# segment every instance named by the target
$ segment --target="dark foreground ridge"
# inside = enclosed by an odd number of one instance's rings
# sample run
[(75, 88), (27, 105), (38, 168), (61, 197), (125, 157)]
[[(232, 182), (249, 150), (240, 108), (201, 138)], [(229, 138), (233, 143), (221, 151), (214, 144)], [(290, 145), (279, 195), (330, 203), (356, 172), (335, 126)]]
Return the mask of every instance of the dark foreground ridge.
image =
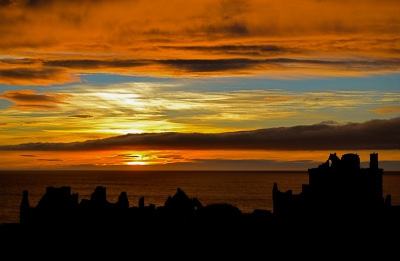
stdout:
[[(105, 187), (97, 186), (90, 198), (78, 201), (78, 194), (71, 194), (71, 187), (47, 187), (46, 192), (35, 208), (29, 206), (28, 191), (24, 191), (20, 209), (20, 224), (1, 228), (2, 238), (8, 244), (21, 244), (25, 247), (50, 246), (61, 251), (66, 249), (77, 251), (77, 246), (92, 245), (96, 248), (89, 251), (98, 253), (100, 247), (110, 250), (122, 252), (132, 249), (138, 250), (150, 247), (157, 249), (163, 249), (162, 256), (170, 255), (179, 249), (204, 252), (212, 251), (223, 252), (222, 245), (227, 246), (226, 250), (243, 250), (255, 253), (266, 251), (277, 254), (277, 249), (300, 249), (312, 246), (328, 250), (343, 251), (354, 250), (358, 244), (362, 249), (390, 249), (391, 244), (396, 244), (400, 230), (400, 206), (392, 206), (390, 195), (383, 197), (382, 182), (383, 169), (378, 168), (378, 154), (374, 153), (370, 155), (370, 168), (360, 168), (360, 157), (356, 154), (345, 154), (339, 159), (334, 153), (330, 155), (329, 159), (317, 168), (309, 169), (309, 184), (304, 184), (300, 194), (294, 195), (291, 190), (284, 192), (279, 191), (276, 182), (272, 190), (273, 198), (273, 211), (256, 209), (252, 214), (242, 213), (238, 208), (228, 204), (214, 204), (203, 206), (198, 199), (188, 197), (182, 189), (178, 188), (175, 195), (167, 197), (164, 206), (156, 207), (152, 204), (145, 206), (144, 197), (139, 199), (137, 206), (130, 206), (126, 192), (122, 191), (116, 203), (107, 202)], [(33, 240), (40, 235), (45, 237), (39, 241)], [(78, 250), (88, 250), (86, 246)], [(384, 242), (383, 238), (392, 238)]]

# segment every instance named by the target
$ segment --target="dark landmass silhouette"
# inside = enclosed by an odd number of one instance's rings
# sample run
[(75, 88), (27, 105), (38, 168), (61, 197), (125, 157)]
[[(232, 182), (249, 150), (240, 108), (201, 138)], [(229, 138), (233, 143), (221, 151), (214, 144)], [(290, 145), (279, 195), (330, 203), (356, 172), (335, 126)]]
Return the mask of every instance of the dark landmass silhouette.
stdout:
[[(175, 194), (167, 197), (164, 205), (156, 208), (154, 204), (145, 205), (144, 197), (139, 198), (137, 206), (130, 206), (126, 192), (121, 192), (117, 202), (111, 204), (106, 197), (106, 188), (101, 186), (96, 187), (90, 198), (78, 201), (78, 194), (71, 193), (71, 187), (47, 187), (46, 192), (35, 208), (29, 205), (28, 191), (24, 190), (20, 208), (20, 224), (9, 224), (0, 226), (2, 246), (18, 246), (33, 250), (42, 246), (64, 252), (84, 251), (99, 254), (105, 249), (129, 254), (129, 250), (160, 249), (160, 257), (172, 257), (181, 252), (207, 253), (216, 252), (235, 255), (239, 250), (249, 253), (272, 253), (285, 255), (277, 249), (302, 250), (312, 247), (335, 252), (356, 250), (365, 252), (391, 248), (399, 241), (400, 223), (400, 206), (392, 206), (390, 194), (383, 198), (382, 181), (383, 169), (378, 168), (378, 154), (374, 153), (370, 155), (370, 168), (360, 168), (360, 157), (356, 154), (344, 154), (340, 160), (336, 153), (330, 155), (329, 159), (317, 168), (309, 169), (309, 184), (304, 184), (301, 193), (296, 195), (290, 191), (280, 192), (276, 183), (272, 189), (273, 199), (273, 211), (256, 209), (251, 213), (243, 213), (235, 206), (219, 203), (203, 206), (197, 198), (189, 198), (182, 189), (178, 188)], [(389, 242), (383, 238), (393, 238)]]

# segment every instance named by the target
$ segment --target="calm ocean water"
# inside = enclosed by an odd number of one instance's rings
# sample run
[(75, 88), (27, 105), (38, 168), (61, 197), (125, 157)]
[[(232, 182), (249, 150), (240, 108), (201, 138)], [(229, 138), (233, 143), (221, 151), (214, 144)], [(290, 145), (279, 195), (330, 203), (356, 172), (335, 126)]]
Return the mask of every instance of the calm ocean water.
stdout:
[[(130, 206), (137, 206), (140, 197), (145, 196), (145, 205), (152, 204), (162, 207), (169, 194), (174, 195), (177, 188), (181, 188), (191, 198), (195, 197), (204, 205), (215, 203), (227, 203), (238, 207), (242, 212), (251, 213), (255, 209), (263, 209), (272, 210), (272, 190), (274, 182), (278, 182), (278, 187), (282, 192), (292, 188), (293, 193), (300, 193), (302, 184), (308, 184), (308, 172), (266, 172), (244, 171), (119, 171), (0, 171), (0, 223), (19, 222), (19, 207), (22, 197), (23, 190), (29, 190), (29, 200), (31, 207), (34, 207), (45, 193), (47, 186), (71, 186), (71, 192), (79, 193), (79, 199), (89, 199), (96, 186), (104, 186), (107, 190), (107, 200), (113, 203), (117, 201), (119, 194), (123, 191), (127, 192)], [(384, 172), (383, 181), (383, 195), (392, 194), (392, 204), (400, 206), (400, 172)]]

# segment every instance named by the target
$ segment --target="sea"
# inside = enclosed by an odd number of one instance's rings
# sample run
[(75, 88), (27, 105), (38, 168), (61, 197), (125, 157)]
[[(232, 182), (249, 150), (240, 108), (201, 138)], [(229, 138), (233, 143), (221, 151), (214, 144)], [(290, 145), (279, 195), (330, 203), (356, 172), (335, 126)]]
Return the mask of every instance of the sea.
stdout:
[[(35, 207), (43, 196), (48, 186), (58, 187), (65, 186), (71, 187), (71, 192), (79, 195), (79, 202), (83, 199), (89, 199), (97, 186), (102, 186), (106, 188), (107, 200), (111, 203), (116, 203), (121, 192), (126, 192), (130, 206), (138, 206), (139, 197), (144, 197), (146, 205), (153, 204), (157, 207), (163, 206), (169, 195), (173, 196), (179, 187), (191, 198), (197, 198), (204, 206), (215, 203), (226, 203), (237, 207), (244, 213), (252, 213), (255, 209), (272, 210), (272, 192), (273, 184), (277, 182), (279, 190), (284, 191), (291, 190), (295, 194), (301, 193), (302, 184), (309, 184), (308, 173), (304, 171), (177, 171), (98, 171), (36, 170), (34, 171), (0, 171), (0, 223), (19, 223), (19, 208), (24, 190), (28, 190), (28, 195), (30, 206)], [(392, 199), (392, 205), (400, 205), (400, 172), (383, 172), (383, 196), (390, 194)]]

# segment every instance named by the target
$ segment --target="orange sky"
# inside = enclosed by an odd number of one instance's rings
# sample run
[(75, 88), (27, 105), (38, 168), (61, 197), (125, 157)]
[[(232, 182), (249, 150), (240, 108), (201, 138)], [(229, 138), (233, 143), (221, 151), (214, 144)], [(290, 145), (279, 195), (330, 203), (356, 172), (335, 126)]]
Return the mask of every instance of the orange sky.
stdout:
[[(21, 151), (11, 151), (2, 157), (1, 162), (10, 169), (52, 169), (56, 168), (69, 169), (98, 169), (103, 168), (125, 170), (200, 170), (305, 170), (309, 168), (314, 168), (328, 159), (329, 155), (333, 151), (276, 151), (232, 150), (157, 150), (139, 150), (135, 151), (129, 150), (116, 150), (112, 151), (87, 151), (78, 153), (65, 151), (53, 152), (31, 151), (19, 152)], [(379, 167), (386, 167), (386, 170), (397, 170), (395, 165), (388, 164), (388, 162), (398, 160), (400, 156), (400, 152), (398, 151), (378, 151), (380, 161), (386, 161)], [(361, 166), (365, 168), (369, 168), (369, 157), (370, 151), (355, 150), (353, 153), (357, 153), (360, 157), (362, 163)], [(338, 157), (349, 152), (347, 151), (336, 151)]]
[[(315, 75), (352, 75), (356, 74), (398, 72), (400, 19), (398, 15), (400, 2), (392, 0), (374, 1), (370, 0), (348, 1), (270, 1), (224, 1), (208, 0), (195, 2), (179, 0), (169, 1), (92, 1), (28, 1), (5, 1), (0, 8), (1, 23), (0, 30), (2, 37), (0, 45), (3, 58), (25, 59), (0, 62), (0, 82), (8, 84), (47, 85), (79, 81), (81, 73), (111, 73), (179, 76), (186, 75), (193, 76), (243, 74), (258, 74), (279, 77), (295, 76), (299, 73)], [(216, 69), (207, 70), (197, 64), (197, 60), (218, 60), (223, 59), (250, 59), (237, 66), (222, 64)], [(379, 66), (367, 62), (371, 60), (380, 60)], [(283, 58), (300, 59), (292, 62), (282, 60)], [(190, 60), (181, 64), (176, 60)]]
[[(237, 0), (167, 1), (121, 0), (115, 1), (93, 0), (6, 0), (0, 3), (0, 149), (11, 153), (0, 161), (5, 168), (70, 166), (83, 165), (82, 160), (69, 150), (60, 150), (59, 146), (74, 146), (74, 142), (110, 138), (131, 133), (177, 133), (181, 139), (185, 133), (209, 133), (215, 135), (216, 141), (189, 149), (162, 143), (142, 148), (125, 146), (123, 151), (122, 146), (100, 151), (84, 150), (89, 165), (162, 163), (165, 155), (173, 155), (167, 163), (198, 163), (202, 160), (209, 161), (243, 160), (243, 166), (251, 167), (249, 160), (272, 162), (283, 162), (280, 155), (297, 162), (324, 161), (325, 157), (317, 153), (313, 156), (307, 152), (313, 150), (327, 152), (341, 151), (362, 152), (364, 162), (368, 160), (368, 149), (379, 151), (382, 161), (399, 162), (392, 169), (400, 168), (400, 143), (398, 134), (377, 128), (376, 136), (383, 136), (387, 139), (366, 137), (362, 133), (380, 120), (396, 129), (400, 113), (400, 15), (400, 0), (303, 0)], [(246, 143), (241, 139), (234, 152), (218, 145), (232, 132), (243, 131), (255, 136), (258, 129), (266, 129), (269, 134), (277, 130), (300, 137), (298, 141), (289, 141), (289, 135), (282, 135), (285, 146), (252, 150), (241, 146)], [(295, 132), (301, 129), (312, 130), (315, 136), (322, 137), (325, 132), (313, 130), (322, 126), (333, 133), (338, 127), (340, 133), (351, 132), (352, 139), (335, 135), (326, 147), (306, 148), (310, 141), (307, 132)], [(20, 144), (35, 144), (34, 153)], [(49, 149), (36, 148), (54, 144), (53, 155)], [(203, 150), (208, 146), (214, 150), (206, 156)], [(305, 165), (292, 164), (293, 168), (303, 169)], [(343, 147), (357, 138), (356, 144)], [(305, 146), (303, 152), (298, 152), (300, 144)], [(126, 156), (133, 151), (140, 156)], [(189, 168), (188, 164), (176, 168)]]

